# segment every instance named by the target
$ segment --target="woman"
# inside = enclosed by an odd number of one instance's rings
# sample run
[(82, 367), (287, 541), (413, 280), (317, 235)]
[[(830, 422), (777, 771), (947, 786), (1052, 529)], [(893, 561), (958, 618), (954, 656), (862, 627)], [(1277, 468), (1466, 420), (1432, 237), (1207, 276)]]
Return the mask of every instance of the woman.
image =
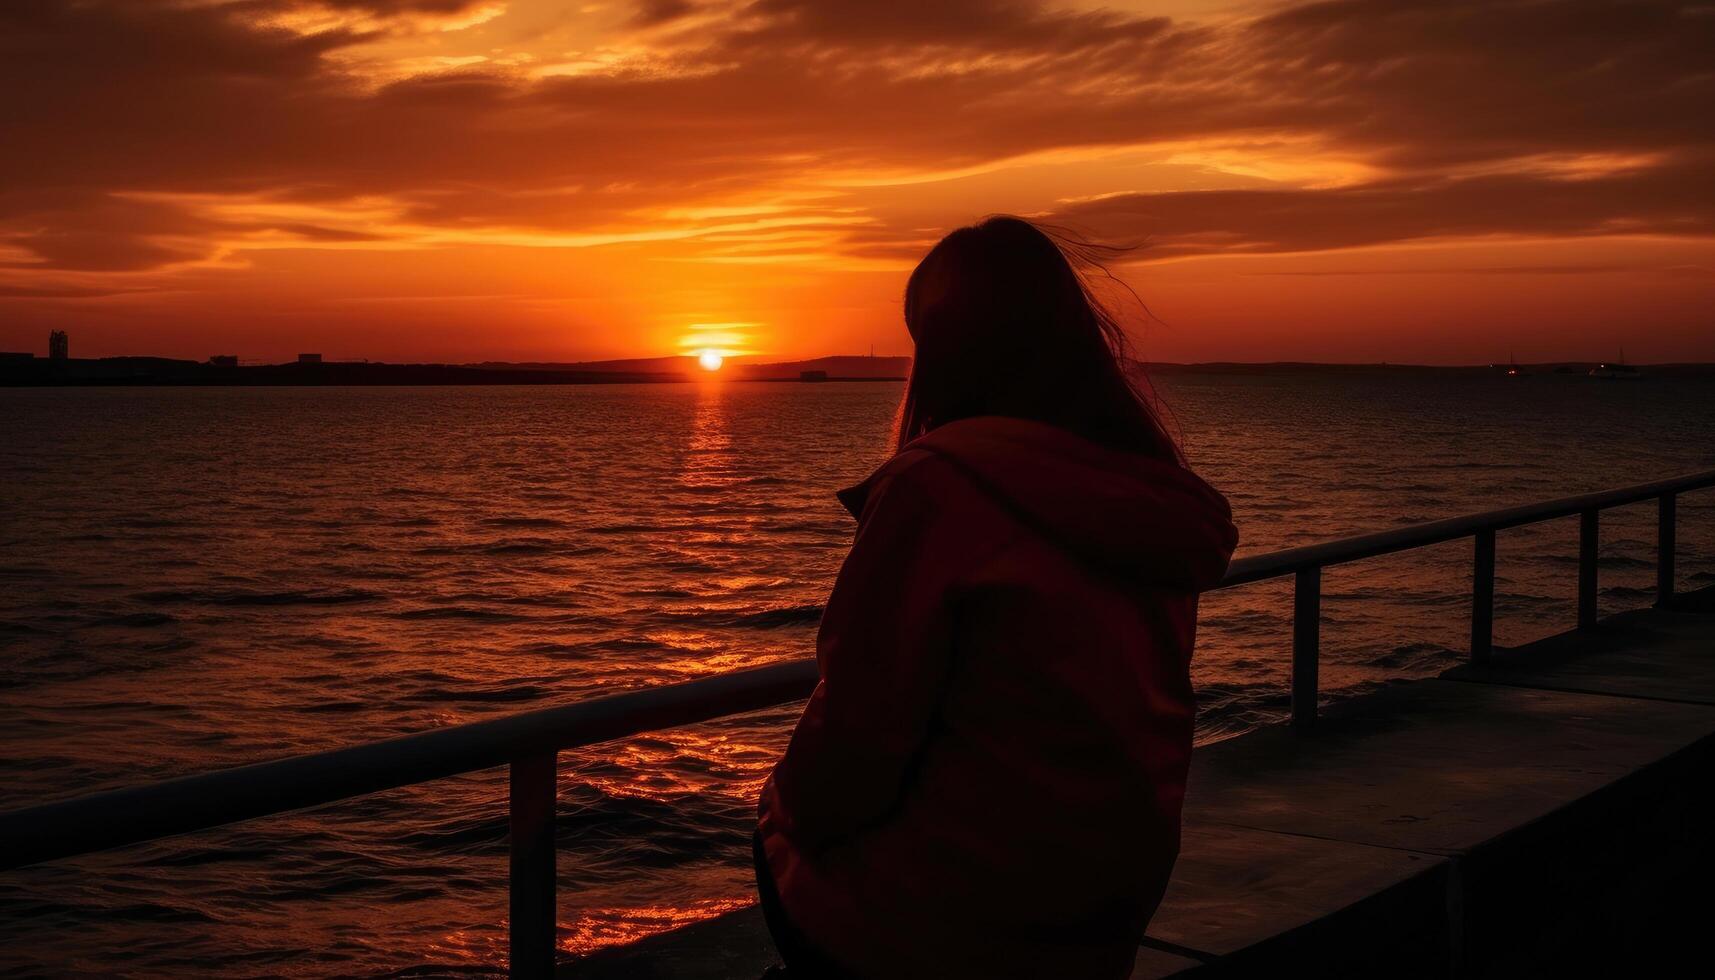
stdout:
[(1126, 977), (1175, 859), (1195, 708), (1188, 678), (1198, 594), (1221, 579), (1237, 537), (1225, 499), (1190, 472), (1150, 405), (1128, 379), (1121, 331), (1091, 294), (1064, 247), (1025, 220), (999, 216), (949, 234), (918, 265), (905, 291), (905, 320), (917, 349), (898, 424), (898, 455), (840, 498), (859, 521), (856, 539), (829, 601), (817, 641), (821, 680), (762, 796), (756, 841), (759, 892), (791, 977)]

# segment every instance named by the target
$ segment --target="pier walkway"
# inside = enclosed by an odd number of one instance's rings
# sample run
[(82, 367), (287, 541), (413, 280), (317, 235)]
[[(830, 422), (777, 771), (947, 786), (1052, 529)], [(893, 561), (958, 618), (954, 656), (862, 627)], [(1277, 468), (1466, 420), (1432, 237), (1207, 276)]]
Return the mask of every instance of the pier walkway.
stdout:
[[(1628, 612), (1419, 681), (1402, 683), (1324, 710), (1311, 733), (1275, 726), (1204, 748), (1194, 755), (1181, 855), (1170, 888), (1139, 952), (1133, 979), (1262, 973), (1280, 976), (1526, 976), (1608, 969), (1635, 975), (1696, 944), (1711, 911), (1715, 777), (1715, 588), (1674, 596), (1664, 608)], [(561, 977), (699, 980), (754, 980), (775, 960), (757, 909), (751, 908), (560, 967)]]

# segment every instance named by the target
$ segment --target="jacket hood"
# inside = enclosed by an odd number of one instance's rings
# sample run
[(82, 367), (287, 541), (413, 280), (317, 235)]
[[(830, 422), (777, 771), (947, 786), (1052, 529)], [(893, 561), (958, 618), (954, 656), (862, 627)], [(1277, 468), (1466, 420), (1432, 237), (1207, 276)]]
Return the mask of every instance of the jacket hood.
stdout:
[(1105, 447), (1051, 424), (991, 415), (946, 424), (909, 443), (902, 452), (863, 483), (838, 493), (851, 513), (860, 516), (870, 491), (886, 474), (920, 450), (942, 458), (966, 476), (978, 490), (994, 498), (1026, 524), (1079, 560), (1146, 584), (1204, 591), (1220, 581), (1238, 540), (1229, 505), (1219, 492), (1179, 464)]

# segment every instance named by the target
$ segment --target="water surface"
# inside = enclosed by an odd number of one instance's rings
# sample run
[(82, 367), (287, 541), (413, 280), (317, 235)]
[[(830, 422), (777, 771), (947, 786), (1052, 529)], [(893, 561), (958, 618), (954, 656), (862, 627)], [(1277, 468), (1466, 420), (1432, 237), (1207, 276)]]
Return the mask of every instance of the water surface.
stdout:
[[(850, 541), (852, 522), (830, 495), (883, 461), (899, 384), (732, 384), (538, 388), (0, 389), (0, 808), (365, 741), (809, 654), (825, 593)], [(0, 969), (28, 973), (284, 975), (373, 974), (409, 968), (485, 972), (505, 962), (505, 774), (489, 771), (227, 829), (0, 875)], [(1661, 377), (1624, 384), (1545, 374), (1512, 381), (1477, 372), (1280, 371), (1251, 375), (1170, 374), (1157, 379), (1197, 468), (1233, 500), (1243, 554), (1715, 466), (1715, 380)], [(782, 745), (796, 706), (561, 756), (561, 947), (576, 953), (748, 902), (748, 835), (755, 792)], [(1455, 663), (1467, 636), (1468, 540), (1326, 571), (1323, 684), (1334, 699)], [(1279, 580), (1207, 597), (1196, 667), (1204, 742), (1284, 716), (1290, 584)], [(1511, 644), (1565, 628), (1574, 620), (1576, 521), (1502, 533), (1496, 595), (1497, 642)], [(1603, 610), (1645, 605), (1653, 598), (1654, 509), (1640, 505), (1603, 517)], [(1715, 582), (1715, 493), (1681, 500), (1681, 586)]]

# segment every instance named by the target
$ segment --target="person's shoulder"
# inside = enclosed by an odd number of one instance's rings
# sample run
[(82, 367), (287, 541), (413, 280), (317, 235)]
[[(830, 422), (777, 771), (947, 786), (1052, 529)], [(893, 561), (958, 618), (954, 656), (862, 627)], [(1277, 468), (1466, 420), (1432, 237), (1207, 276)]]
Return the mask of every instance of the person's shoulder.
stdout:
[(943, 492), (959, 484), (959, 470), (945, 455), (930, 448), (907, 446), (884, 466), (876, 486), (878, 492), (921, 494), (934, 494)]
[(862, 514), (868, 515), (883, 508), (897, 512), (931, 510), (943, 507), (956, 498), (968, 494), (968, 486), (957, 468), (942, 454), (924, 447), (907, 446), (876, 471), (862, 486), (863, 491)]
[(946, 459), (932, 449), (912, 444), (905, 447), (884, 464), (878, 472), (882, 482), (891, 482), (903, 480), (920, 480), (925, 478), (925, 474), (932, 476), (938, 470), (947, 466)]

